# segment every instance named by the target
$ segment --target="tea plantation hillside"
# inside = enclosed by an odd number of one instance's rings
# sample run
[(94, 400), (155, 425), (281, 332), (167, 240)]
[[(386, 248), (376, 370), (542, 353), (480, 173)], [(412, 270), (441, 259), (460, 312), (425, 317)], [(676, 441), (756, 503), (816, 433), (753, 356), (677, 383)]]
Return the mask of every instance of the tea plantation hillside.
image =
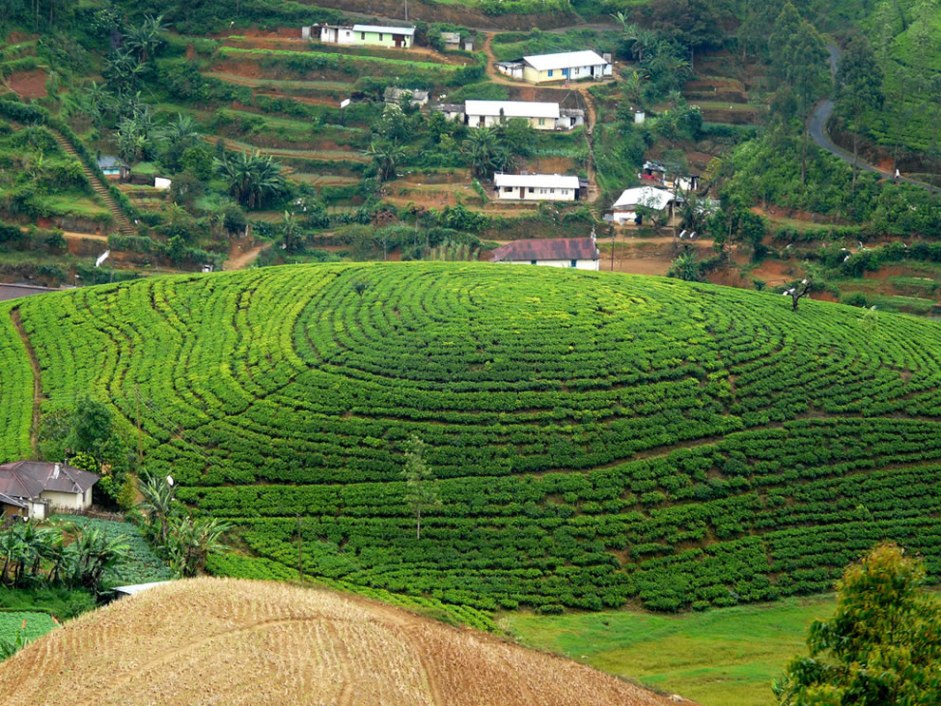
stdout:
[[(806, 300), (795, 313), (787, 297), (663, 279), (469, 264), (375, 264), (290, 267), (140, 281), (31, 298), (0, 310), (0, 410), (3, 460), (30, 453), (34, 377), (28, 352), (36, 357), (43, 412), (70, 405), (85, 391), (114, 406), (132, 438), (139, 414), (146, 466), (179, 480), (179, 496), (199, 510), (232, 520), (243, 551), (215, 560), (214, 571), (244, 576), (289, 578), (297, 573), (299, 526), (304, 573), (367, 587), (422, 594), (481, 609), (530, 605), (552, 612), (559, 606), (598, 608), (638, 601), (655, 610), (724, 605), (829, 589), (840, 568), (881, 538), (891, 538), (924, 555), (934, 576), (941, 570), (941, 328), (934, 322)], [(439, 502), (425, 512), (420, 540), (403, 481), (403, 447), (412, 434), (424, 440)]]

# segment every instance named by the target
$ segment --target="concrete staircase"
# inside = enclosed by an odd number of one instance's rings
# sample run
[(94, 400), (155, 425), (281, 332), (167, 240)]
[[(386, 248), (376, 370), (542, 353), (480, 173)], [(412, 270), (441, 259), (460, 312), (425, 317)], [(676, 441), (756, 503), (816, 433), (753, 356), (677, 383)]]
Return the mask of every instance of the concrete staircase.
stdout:
[(113, 218), (110, 228), (112, 232), (118, 232), (122, 235), (137, 235), (138, 231), (133, 226), (111, 193), (108, 187), (95, 172), (90, 169), (81, 158), (72, 143), (56, 130), (49, 128), (61, 148), (68, 154), (76, 158), (81, 165), (84, 173), (89, 183), (111, 213)]

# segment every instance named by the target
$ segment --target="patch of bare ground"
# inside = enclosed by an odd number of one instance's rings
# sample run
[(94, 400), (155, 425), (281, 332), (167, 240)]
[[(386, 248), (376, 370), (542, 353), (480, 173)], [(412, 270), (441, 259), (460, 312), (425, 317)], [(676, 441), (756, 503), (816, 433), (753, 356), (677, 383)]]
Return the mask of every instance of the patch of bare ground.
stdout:
[(5, 85), (12, 91), (22, 98), (33, 99), (41, 98), (47, 96), (46, 85), (47, 73), (42, 69), (33, 69), (28, 71), (14, 72), (4, 80)]
[(568, 660), (516, 646), (486, 634), (444, 625), (389, 606), (350, 596), (276, 583), (206, 578), (168, 583), (83, 616), (31, 644), (0, 665), (0, 691), (7, 706), (34, 704), (39, 693), (45, 703), (131, 706), (158, 703), (166, 706), (216, 704), (384, 704), (388, 706), (547, 706), (559, 704), (641, 706), (663, 706), (677, 702)]

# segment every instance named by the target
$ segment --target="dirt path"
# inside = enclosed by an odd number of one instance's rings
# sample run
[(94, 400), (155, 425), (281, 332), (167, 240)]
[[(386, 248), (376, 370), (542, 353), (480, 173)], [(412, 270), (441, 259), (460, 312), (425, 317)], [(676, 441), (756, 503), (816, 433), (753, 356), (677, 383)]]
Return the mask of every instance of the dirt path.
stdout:
[(245, 269), (254, 263), (263, 251), (271, 247), (273, 243), (266, 243), (254, 247), (234, 257), (227, 259), (223, 266), (223, 270), (227, 271)]
[(19, 307), (11, 309), (10, 315), (15, 328), (28, 354), (33, 376), (33, 408), (30, 435), (30, 443), (33, 457), (37, 457), (38, 447), (38, 436), (40, 420), (40, 407), (42, 399), (40, 369), (35, 351), (23, 326), (19, 309)]

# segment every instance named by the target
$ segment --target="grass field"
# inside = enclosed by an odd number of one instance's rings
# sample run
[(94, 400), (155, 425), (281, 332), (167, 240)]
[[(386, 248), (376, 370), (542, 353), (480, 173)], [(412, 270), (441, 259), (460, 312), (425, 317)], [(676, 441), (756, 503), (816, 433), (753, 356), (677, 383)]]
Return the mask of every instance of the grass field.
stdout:
[(21, 634), (27, 641), (31, 641), (48, 633), (56, 627), (56, 623), (47, 612), (12, 611), (10, 612), (0, 612), (0, 642), (5, 642), (13, 645)]
[(771, 680), (780, 675), (790, 658), (804, 651), (807, 629), (813, 620), (828, 617), (836, 603), (831, 595), (797, 599), (793, 598), (770, 604), (729, 608), (672, 616), (623, 611), (542, 616), (529, 613), (507, 614), (500, 617), (497, 623), (525, 645), (564, 655), (607, 672), (634, 680), (662, 691), (681, 694), (706, 706), (770, 706), (774, 701), (770, 688)]

